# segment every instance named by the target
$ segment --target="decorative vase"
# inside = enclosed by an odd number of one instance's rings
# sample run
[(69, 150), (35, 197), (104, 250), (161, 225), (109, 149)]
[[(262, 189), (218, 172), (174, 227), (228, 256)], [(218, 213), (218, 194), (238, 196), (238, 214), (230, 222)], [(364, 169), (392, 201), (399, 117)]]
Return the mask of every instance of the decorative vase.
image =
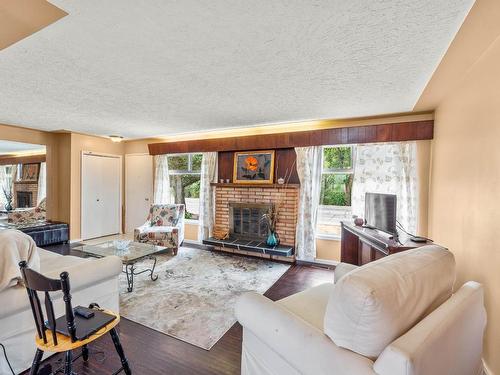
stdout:
[(279, 243), (279, 238), (276, 232), (270, 230), (267, 238), (266, 243), (269, 246), (277, 246)]
[(12, 202), (11, 200), (7, 200), (6, 204), (5, 205), (5, 210), (8, 211), (12, 211), (13, 207), (12, 206)]
[(355, 225), (358, 226), (363, 226), (364, 222), (364, 219), (359, 217), (356, 217), (354, 220)]

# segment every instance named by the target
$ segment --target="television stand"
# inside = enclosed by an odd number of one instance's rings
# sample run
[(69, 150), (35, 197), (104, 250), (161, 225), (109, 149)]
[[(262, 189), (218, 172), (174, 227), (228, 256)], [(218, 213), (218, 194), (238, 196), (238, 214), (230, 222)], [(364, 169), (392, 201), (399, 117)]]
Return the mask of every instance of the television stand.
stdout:
[(421, 242), (416, 242), (412, 241), (411, 237), (402, 235), (397, 238), (375, 229), (363, 226), (357, 226), (350, 222), (341, 222), (341, 261), (360, 266), (383, 257), (403, 251), (427, 245), (433, 243), (429, 241)]

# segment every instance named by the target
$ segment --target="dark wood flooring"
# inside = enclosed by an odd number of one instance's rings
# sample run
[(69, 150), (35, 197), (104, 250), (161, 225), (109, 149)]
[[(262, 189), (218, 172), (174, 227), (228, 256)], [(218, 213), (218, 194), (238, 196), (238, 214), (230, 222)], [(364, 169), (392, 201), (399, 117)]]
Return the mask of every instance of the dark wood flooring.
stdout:
[[(120, 337), (134, 374), (141, 375), (168, 374), (187, 374), (191, 375), (204, 374), (240, 374), (242, 335), (242, 327), (237, 323), (218, 341), (210, 351), (199, 348), (124, 318), (122, 318), (119, 327)], [(270, 299), (277, 300), (319, 284), (333, 280), (333, 271), (324, 268), (294, 265), (264, 294)], [(111, 340), (109, 334), (90, 346), (91, 350), (103, 351), (105, 356), (104, 361), (101, 354), (92, 356), (87, 364), (80, 359), (75, 362), (73, 370), (80, 375), (95, 374), (112, 374), (120, 365), (118, 358)], [(54, 247), (47, 247), (47, 249), (63, 254), (72, 254), (73, 252), (67, 244)], [(61, 359), (62, 355), (55, 355), (47, 360), (54, 364)]]

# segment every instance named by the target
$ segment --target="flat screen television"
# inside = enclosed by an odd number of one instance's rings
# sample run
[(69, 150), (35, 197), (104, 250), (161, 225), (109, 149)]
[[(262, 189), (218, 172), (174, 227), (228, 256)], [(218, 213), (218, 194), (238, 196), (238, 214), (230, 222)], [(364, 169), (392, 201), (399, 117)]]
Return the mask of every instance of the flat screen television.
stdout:
[(397, 205), (397, 196), (392, 194), (366, 193), (365, 196), (365, 222), (367, 227), (371, 227), (393, 235), (397, 236), (397, 223), (396, 219)]

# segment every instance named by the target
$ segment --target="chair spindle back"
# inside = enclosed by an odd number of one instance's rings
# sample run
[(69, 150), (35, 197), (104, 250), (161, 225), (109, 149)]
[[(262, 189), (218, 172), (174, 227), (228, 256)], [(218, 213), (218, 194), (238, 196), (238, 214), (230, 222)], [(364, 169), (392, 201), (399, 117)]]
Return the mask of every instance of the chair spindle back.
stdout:
[(26, 260), (19, 263), (24, 283), (27, 291), (35, 322), (38, 336), (46, 345), (47, 341), (45, 319), (38, 294), (40, 292), (44, 293), (45, 305), (45, 310), (50, 328), (54, 345), (58, 345), (56, 331), (56, 321), (53, 303), (49, 292), (53, 292), (62, 291), (65, 304), (66, 321), (71, 340), (73, 342), (77, 341), (76, 334), (76, 329), (73, 310), (71, 302), (69, 275), (67, 272), (62, 272), (59, 279), (51, 279), (27, 267)]

